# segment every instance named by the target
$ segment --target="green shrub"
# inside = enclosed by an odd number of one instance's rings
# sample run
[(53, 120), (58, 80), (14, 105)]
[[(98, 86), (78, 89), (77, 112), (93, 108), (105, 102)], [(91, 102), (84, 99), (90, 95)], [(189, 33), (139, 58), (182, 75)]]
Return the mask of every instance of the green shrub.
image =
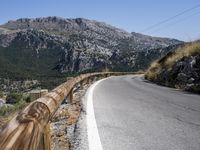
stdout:
[(1, 107), (0, 110), (0, 115), (3, 116), (4, 116), (9, 114), (15, 110), (15, 108), (13, 107), (5, 106), (5, 105)]
[(191, 87), (190, 87), (189, 91), (200, 94), (200, 85), (195, 85)]
[(10, 114), (15, 112), (18, 111), (22, 110), (26, 105), (26, 102), (22, 100), (19, 101), (19, 102), (13, 105), (9, 106), (7, 106), (5, 105), (0, 108), (0, 114), (1, 116), (10, 115)]
[(26, 93), (25, 94), (17, 93), (9, 93), (11, 94), (7, 95), (6, 99), (6, 103), (11, 105), (5, 105), (1, 107), (0, 108), (0, 115), (2, 116), (9, 115), (17, 111), (19, 111), (23, 109), (28, 103), (30, 100), (30, 95)]
[(22, 94), (20, 93), (9, 93), (11, 94), (7, 95), (6, 99), (6, 103), (11, 104), (15, 104), (22, 100)]
[(31, 94), (23, 94), (23, 95), (22, 99), (26, 102), (28, 103), (31, 102), (30, 95)]
[(2, 98), (4, 96), (2, 91), (0, 91), (0, 98)]

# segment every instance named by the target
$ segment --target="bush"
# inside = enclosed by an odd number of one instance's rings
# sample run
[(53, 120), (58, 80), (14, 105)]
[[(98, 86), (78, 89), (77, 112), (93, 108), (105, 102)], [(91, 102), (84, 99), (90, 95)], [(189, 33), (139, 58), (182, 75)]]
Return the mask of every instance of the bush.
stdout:
[(0, 110), (0, 116), (5, 116), (6, 114), (6, 116), (11, 114), (17, 111), (19, 111), (23, 109), (28, 103), (26, 102), (29, 102), (30, 98), (30, 95), (26, 93), (25, 94), (17, 93), (10, 93), (8, 96), (7, 94), (6, 101), (7, 104), (1, 107)]
[(14, 104), (19, 103), (22, 99), (22, 94), (18, 93), (9, 93), (11, 94), (7, 95), (6, 99), (6, 103), (10, 104)]
[(4, 96), (2, 91), (0, 91), (0, 98), (2, 98)]
[(196, 84), (198, 85), (195, 85), (189, 88), (189, 91), (200, 94), (200, 85)]
[(22, 100), (17, 103), (13, 105), (8, 106), (7, 104), (7, 106), (5, 105), (0, 108), (0, 116), (10, 115), (10, 114), (15, 112), (18, 111), (22, 110), (26, 105), (27, 103), (24, 101)]
[(23, 100), (28, 103), (32, 102), (31, 101), (30, 94), (23, 94)]
[(16, 109), (14, 107), (6, 106), (5, 105), (1, 107), (0, 110), (0, 115), (3, 116), (7, 115), (14, 111)]

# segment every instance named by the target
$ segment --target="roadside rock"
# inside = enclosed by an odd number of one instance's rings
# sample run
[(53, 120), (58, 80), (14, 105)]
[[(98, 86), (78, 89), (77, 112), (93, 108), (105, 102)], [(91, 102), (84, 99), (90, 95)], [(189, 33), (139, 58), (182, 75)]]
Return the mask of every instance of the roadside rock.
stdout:
[(173, 65), (171, 69), (163, 68), (159, 70), (157, 70), (157, 77), (155, 81), (156, 82), (160, 84), (164, 84), (165, 85), (179, 88), (200, 93), (200, 54), (198, 54), (196, 55), (184, 57), (179, 60), (176, 61)]
[(188, 80), (188, 76), (184, 73), (178, 73), (177, 78), (176, 77), (177, 81), (183, 82), (181, 83), (186, 83)]
[(0, 107), (4, 106), (5, 104), (5, 100), (1, 99), (0, 100)]

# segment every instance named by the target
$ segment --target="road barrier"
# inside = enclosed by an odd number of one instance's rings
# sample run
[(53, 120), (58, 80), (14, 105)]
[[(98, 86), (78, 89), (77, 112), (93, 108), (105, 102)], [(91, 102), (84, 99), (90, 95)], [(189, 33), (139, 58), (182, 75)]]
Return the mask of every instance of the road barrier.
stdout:
[(0, 133), (0, 149), (5, 150), (50, 150), (50, 126), (49, 122), (67, 95), (71, 104), (73, 101), (73, 88), (78, 84), (80, 84), (80, 89), (83, 89), (84, 82), (90, 83), (94, 78), (99, 77), (107, 77), (113, 75), (121, 75), (130, 74), (132, 73), (120, 72), (101, 72), (99, 73), (91, 73), (80, 75), (76, 77), (71, 79), (60, 85), (45, 95), (30, 103), (24, 110), (19, 113), (10, 121), (3, 127)]

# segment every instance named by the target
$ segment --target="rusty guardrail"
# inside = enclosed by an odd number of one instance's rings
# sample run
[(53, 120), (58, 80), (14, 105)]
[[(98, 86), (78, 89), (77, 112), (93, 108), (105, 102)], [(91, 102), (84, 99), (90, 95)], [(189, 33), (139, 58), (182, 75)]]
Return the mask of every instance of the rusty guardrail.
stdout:
[[(3, 127), (0, 133), (0, 149), (5, 150), (34, 150), (41, 149), (50, 150), (50, 145), (49, 122), (66, 96), (68, 96), (71, 103), (73, 99), (73, 90), (74, 86), (80, 83), (80, 88), (83, 89), (83, 81), (87, 79), (89, 83), (90, 78), (101, 76), (107, 77), (111, 75), (119, 75), (130, 74), (132, 73), (116, 72), (102, 72), (100, 73), (90, 73), (81, 75), (71, 79), (60, 85), (51, 91), (46, 95), (36, 100), (28, 105), (23, 111), (19, 113), (10, 121)], [(42, 147), (41, 145), (42, 142)]]

